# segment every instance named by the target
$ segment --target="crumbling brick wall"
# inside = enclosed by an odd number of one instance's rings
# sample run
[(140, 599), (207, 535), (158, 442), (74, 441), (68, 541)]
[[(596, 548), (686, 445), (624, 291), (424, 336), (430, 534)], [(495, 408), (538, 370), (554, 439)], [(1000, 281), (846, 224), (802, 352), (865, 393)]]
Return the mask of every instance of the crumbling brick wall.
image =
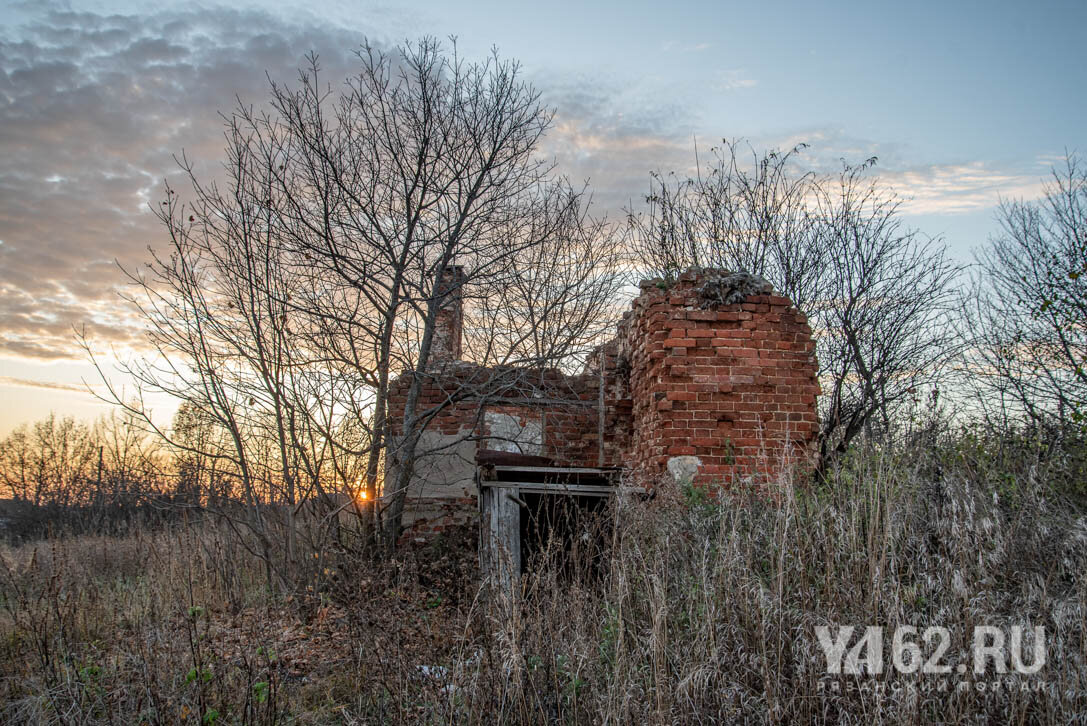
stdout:
[[(548, 457), (569, 466), (596, 466), (598, 459), (598, 374), (568, 376), (557, 370), (527, 371), (499, 367), (485, 368), (468, 362), (443, 360), (423, 374), (417, 413), (437, 412), (428, 419), (420, 444), (404, 519), (410, 537), (425, 537), (451, 526), (472, 521), (477, 513), (477, 487), (474, 480), (476, 451), (480, 448), (498, 449)], [(391, 450), (403, 432), (403, 413), (412, 377), (404, 375), (391, 382), (388, 400), (388, 430)], [(387, 456), (386, 481), (395, 477), (395, 462)]]
[[(806, 319), (786, 298), (771, 294), (768, 286), (757, 278), (714, 271), (684, 273), (674, 282), (655, 280), (642, 283), (641, 293), (620, 325), (621, 354), (629, 358), (633, 435), (626, 465), (650, 477), (663, 474), (671, 457), (694, 456), (700, 460), (699, 480), (730, 483), (775, 475), (787, 462), (810, 459), (817, 430), (816, 398), (819, 392), (814, 341)], [(757, 284), (756, 294), (744, 294), (750, 284)]]
[[(598, 459), (598, 404), (599, 374), (595, 371), (570, 376), (556, 369), (533, 373), (530, 377), (515, 369), (487, 368), (461, 361), (445, 363), (425, 373), (417, 406), (417, 412), (438, 411), (429, 420), (426, 431), (472, 438), (494, 448), (504, 448), (502, 441), (509, 438), (508, 432), (490, 431), (490, 415), (499, 414), (539, 426), (541, 434), (540, 449), (522, 452), (545, 456), (574, 465), (595, 466)], [(400, 436), (410, 379), (406, 374), (391, 382), (388, 400), (390, 434), (394, 437)]]
[[(426, 374), (418, 409), (442, 408), (427, 425), (427, 443), (443, 450), (417, 466), (418, 480), (409, 496), (418, 512), (433, 510), (439, 514), (416, 517), (416, 531), (433, 530), (472, 516), (477, 493), (473, 476), (475, 450), (496, 446), (489, 429), (500, 422), (504, 431), (512, 420), (539, 432), (539, 447), (524, 453), (539, 453), (564, 466), (622, 466), (630, 471), (629, 480), (651, 483), (666, 474), (669, 461), (678, 457), (696, 457), (698, 482), (733, 484), (771, 480), (786, 464), (810, 462), (817, 430), (816, 399), (819, 391), (812, 333), (805, 317), (757, 276), (713, 270), (687, 271), (675, 280), (648, 280), (619, 324), (616, 337), (595, 351), (581, 374), (570, 376), (556, 370), (529, 373), (515, 369), (487, 368), (442, 356)], [(403, 376), (392, 384), (389, 397), (390, 436), (398, 437), (410, 377)], [(460, 350), (459, 300), (443, 338), (450, 354)]]

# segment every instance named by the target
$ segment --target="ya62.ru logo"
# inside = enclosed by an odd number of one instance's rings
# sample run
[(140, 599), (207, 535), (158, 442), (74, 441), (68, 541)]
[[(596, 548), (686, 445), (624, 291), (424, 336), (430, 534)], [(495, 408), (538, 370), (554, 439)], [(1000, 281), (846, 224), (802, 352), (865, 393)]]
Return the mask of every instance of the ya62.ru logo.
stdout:
[[(973, 674), (1006, 673), (1009, 661), (1013, 672), (1027, 675), (1037, 673), (1046, 663), (1045, 630), (1043, 626), (1028, 628), (1013, 625), (1006, 631), (994, 626), (981, 625), (974, 628), (971, 644)], [(885, 649), (883, 626), (869, 626), (859, 629), (854, 626), (840, 626), (833, 634), (831, 626), (816, 626), (815, 632), (826, 659), (827, 673), (833, 674), (859, 675), (864, 674), (877, 675), (883, 672)], [(951, 633), (948, 628), (935, 626), (920, 631), (915, 626), (896, 627), (890, 642), (890, 659), (894, 669), (900, 673), (948, 674), (953, 671), (947, 657), (952, 644)], [(954, 670), (959, 673), (967, 672), (965, 657)], [(859, 630), (861, 635), (851, 644), (854, 632)], [(1029, 644), (1029, 656), (1023, 655)]]

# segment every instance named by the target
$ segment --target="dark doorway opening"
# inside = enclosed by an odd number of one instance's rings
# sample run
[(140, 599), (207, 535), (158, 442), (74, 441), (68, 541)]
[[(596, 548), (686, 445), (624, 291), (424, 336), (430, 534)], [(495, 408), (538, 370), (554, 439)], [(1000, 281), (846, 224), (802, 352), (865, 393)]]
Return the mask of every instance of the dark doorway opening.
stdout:
[(610, 500), (620, 490), (621, 469), (612, 468), (564, 467), (544, 458), (503, 452), (481, 451), (477, 453), (477, 479), (480, 489), (481, 527), (480, 553), (483, 576), (508, 592), (516, 590), (515, 584), (522, 574), (549, 563), (571, 573), (577, 568), (601, 569), (607, 560), (607, 549), (610, 544)]
[(526, 493), (520, 495), (524, 504), (521, 508), (520, 527), (521, 572), (539, 571), (548, 568), (566, 577), (600, 576), (606, 571), (611, 534), (611, 513), (610, 498), (606, 496), (576, 495), (561, 493)]

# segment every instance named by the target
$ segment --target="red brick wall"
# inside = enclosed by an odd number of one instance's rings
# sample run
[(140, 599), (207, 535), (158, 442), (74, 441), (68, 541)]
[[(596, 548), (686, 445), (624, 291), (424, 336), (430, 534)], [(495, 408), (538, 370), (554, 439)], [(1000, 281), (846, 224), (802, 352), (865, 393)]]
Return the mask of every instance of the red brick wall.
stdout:
[[(573, 466), (595, 466), (598, 459), (597, 419), (598, 375), (565, 376), (560, 371), (547, 371), (542, 378), (533, 377), (533, 386), (521, 388), (509, 384), (517, 378), (502, 369), (485, 369), (466, 362), (444, 362), (427, 373), (417, 409), (420, 413), (445, 404), (427, 427), (427, 431), (461, 439), (487, 436), (486, 412), (504, 413), (522, 421), (540, 422), (543, 435), (541, 454)], [(403, 540), (426, 539), (452, 526), (472, 522), (477, 518), (476, 497), (413, 497), (409, 494), (405, 515)], [(411, 377), (401, 376), (389, 387), (389, 432), (394, 438), (402, 433), (403, 415)], [(535, 394), (551, 401), (569, 401), (577, 403), (540, 403)]]
[(700, 479), (730, 482), (758, 474), (772, 474), (778, 470), (784, 457), (808, 457), (817, 431), (816, 398), (819, 391), (813, 341), (807, 321), (786, 298), (772, 295), (753, 295), (740, 304), (708, 307), (698, 294), (699, 278), (687, 272), (676, 283), (643, 283), (642, 292), (620, 326), (620, 336), (628, 345), (633, 409), (633, 435), (628, 465), (651, 476), (663, 473), (670, 457), (692, 455), (702, 460)]
[[(698, 479), (728, 484), (774, 476), (784, 462), (810, 460), (817, 431), (816, 398), (819, 392), (814, 342), (807, 320), (785, 298), (769, 294), (751, 295), (742, 303), (721, 306), (707, 300), (699, 288), (706, 277), (686, 272), (677, 281), (648, 281), (619, 324), (616, 338), (596, 351), (580, 376), (566, 376), (555, 370), (535, 375), (531, 388), (519, 389), (515, 370), (482, 368), (462, 361), (439, 361), (424, 387), (419, 410), (461, 397), (466, 390), (473, 394), (444, 408), (427, 429), (449, 435), (485, 435), (481, 405), (517, 416), (518, 409), (543, 423), (543, 454), (569, 466), (623, 466), (632, 470), (632, 479), (654, 479), (664, 474), (670, 457), (696, 455), (702, 463)], [(391, 432), (398, 435), (409, 378), (394, 382), (389, 399)], [(600, 408), (601, 368), (603, 372), (603, 456), (601, 461)]]
[[(486, 435), (481, 426), (485, 411), (508, 413), (519, 418), (527, 417), (544, 421), (544, 455), (564, 460), (568, 457), (581, 461), (596, 457), (598, 380), (596, 373), (567, 376), (556, 370), (546, 371), (542, 377), (532, 376), (532, 385), (517, 386), (518, 377), (500, 368), (485, 368), (461, 361), (444, 363), (427, 373), (417, 407), (419, 413), (446, 404), (428, 426), (428, 430), (447, 434)], [(402, 376), (391, 383), (388, 401), (389, 429), (393, 437), (401, 433), (410, 377)]]

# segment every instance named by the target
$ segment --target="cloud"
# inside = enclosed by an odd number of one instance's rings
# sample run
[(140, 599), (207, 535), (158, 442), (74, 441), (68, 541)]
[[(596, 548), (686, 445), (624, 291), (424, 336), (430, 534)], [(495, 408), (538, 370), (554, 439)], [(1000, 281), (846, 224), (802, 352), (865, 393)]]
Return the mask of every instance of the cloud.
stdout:
[(713, 47), (713, 44), (708, 42), (684, 43), (673, 41), (666, 41), (661, 46), (661, 51), (667, 53), (698, 53), (708, 50)]
[(11, 386), (46, 389), (84, 394), (89, 394), (91, 393), (86, 386), (75, 385), (53, 382), (27, 379), (8, 376), (0, 376), (0, 386)]
[(711, 84), (711, 88), (720, 91), (729, 91), (750, 88), (752, 88), (758, 85), (758, 81), (748, 77), (749, 75), (745, 69), (722, 70), (716, 75), (716, 79)]
[(258, 103), (267, 96), (267, 77), (293, 82), (307, 51), (318, 51), (326, 78), (337, 85), (350, 74), (362, 35), (311, 21), (286, 20), (264, 12), (216, 9), (131, 16), (44, 9), (36, 12), (26, 24), (0, 32), (0, 188), (0, 352), (41, 360), (80, 357), (72, 329), (91, 322), (96, 336), (114, 343), (135, 344), (140, 340), (135, 322), (126, 316), (115, 291), (124, 281), (115, 261), (131, 268), (146, 258), (146, 247), (161, 239), (161, 230), (147, 206), (160, 196), (163, 180), (179, 174), (172, 156), (184, 150), (204, 176), (218, 172), (223, 143), (221, 111), (229, 112), (239, 98)]
[(661, 102), (659, 90), (651, 87), (628, 87), (581, 76), (551, 77), (533, 80), (542, 93), (545, 102), (557, 109), (554, 125), (544, 144), (543, 152), (555, 156), (560, 170), (576, 182), (590, 179), (598, 208), (614, 217), (632, 204), (631, 194), (642, 194), (647, 191), (650, 172), (658, 169), (688, 171), (693, 161), (694, 120), (686, 108)]
[(839, 128), (814, 128), (776, 136), (752, 139), (755, 149), (790, 149), (800, 144), (808, 145), (797, 157), (797, 164), (824, 174), (835, 174), (846, 164), (855, 165), (873, 157), (877, 158), (873, 173), (883, 185), (897, 193), (902, 199), (902, 211), (913, 214), (964, 214), (992, 209), (1002, 198), (1039, 198), (1050, 164), (1061, 157), (1041, 156), (1026, 164), (1008, 165), (989, 160), (977, 160), (942, 163), (918, 163), (916, 150), (897, 143), (879, 142), (851, 136)]
[(882, 178), (904, 197), (903, 211), (919, 214), (956, 214), (973, 212), (993, 207), (1003, 198), (1017, 198), (1032, 199), (1041, 196), (1044, 181), (1040, 173), (1026, 173), (1000, 168), (990, 162), (976, 161), (967, 163), (931, 165), (886, 173)]
[[(164, 179), (184, 189), (174, 155), (184, 152), (203, 179), (221, 172), (224, 124), (218, 114), (235, 108), (237, 98), (258, 104), (268, 97), (267, 78), (293, 83), (308, 51), (319, 53), (325, 78), (336, 87), (358, 67), (353, 54), (365, 36), (318, 20), (284, 19), (262, 11), (218, 8), (133, 15), (117, 15), (30, 8), (30, 21), (0, 33), (0, 202), (0, 354), (43, 361), (83, 358), (73, 331), (87, 326), (96, 343), (138, 350), (143, 343), (141, 325), (116, 294), (127, 282), (120, 268), (133, 269), (148, 259), (147, 247), (161, 244), (164, 234), (150, 208), (161, 199)], [(557, 158), (560, 170), (577, 182), (592, 179), (597, 210), (615, 216), (648, 188), (648, 173), (655, 169), (686, 169), (693, 158), (693, 128), (690, 110), (661, 102), (661, 88), (555, 74), (531, 79), (559, 114), (541, 152)]]
[[(704, 164), (720, 139), (695, 136), (695, 120), (683, 110), (663, 103), (628, 99), (629, 92), (585, 80), (569, 79), (544, 85), (546, 99), (559, 109), (548, 147), (573, 179), (591, 178), (600, 206), (612, 213), (640, 204), (637, 195), (648, 189), (649, 172), (661, 170), (683, 176), (694, 173), (694, 151), (697, 144)], [(1031, 164), (1013, 167), (986, 160), (948, 163), (917, 163), (918, 151), (898, 142), (879, 142), (851, 135), (841, 128), (819, 127), (751, 138), (745, 142), (758, 152), (807, 145), (795, 157), (796, 168), (834, 176), (847, 164), (857, 165), (875, 156), (877, 161), (872, 174), (901, 197), (903, 212), (914, 214), (964, 214), (993, 208), (1001, 198), (1038, 198), (1049, 166), (1060, 156), (1038, 158)], [(742, 80), (742, 71), (736, 71), (734, 78)]]
[(841, 170), (844, 164), (859, 164), (872, 157), (878, 157), (877, 171), (902, 167), (910, 163), (911, 151), (901, 144), (892, 142), (880, 142), (850, 135), (843, 128), (829, 127), (809, 127), (781, 133), (753, 137), (749, 140), (753, 148), (760, 150), (785, 150), (804, 145), (795, 159), (805, 168), (819, 173), (832, 174)]
[[(117, 263), (133, 269), (163, 237), (150, 207), (161, 198), (163, 179), (178, 179), (174, 155), (184, 151), (202, 177), (218, 173), (223, 152), (222, 120), (217, 113), (234, 107), (236, 97), (258, 104), (267, 97), (267, 77), (292, 83), (307, 51), (319, 53), (325, 78), (336, 86), (357, 67), (353, 53), (364, 36), (320, 20), (279, 17), (263, 11), (217, 8), (132, 15), (110, 15), (26, 6), (30, 21), (0, 30), (0, 269), (0, 353), (39, 361), (83, 357), (72, 332), (87, 325), (96, 342), (131, 348), (141, 345), (141, 328), (115, 294), (125, 281)], [(598, 209), (617, 217), (625, 207), (638, 205), (653, 169), (691, 174), (700, 116), (696, 97), (669, 103), (668, 78), (608, 81), (586, 75), (556, 75), (531, 78), (558, 115), (543, 148), (574, 181), (591, 180)], [(832, 173), (841, 167), (840, 157), (855, 162), (878, 155), (877, 171), (907, 199), (907, 210), (959, 213), (993, 205), (998, 196), (1036, 196), (1044, 169), (1008, 169), (988, 161), (918, 165), (915, 153), (898, 145), (853, 138), (838, 129), (817, 128), (751, 140), (754, 148), (789, 148), (802, 140), (813, 145), (801, 158), (811, 168)], [(757, 84), (743, 68), (720, 71), (716, 88), (728, 92)], [(708, 43), (670, 44), (669, 51), (702, 52)], [(720, 137), (697, 138), (700, 150)]]

